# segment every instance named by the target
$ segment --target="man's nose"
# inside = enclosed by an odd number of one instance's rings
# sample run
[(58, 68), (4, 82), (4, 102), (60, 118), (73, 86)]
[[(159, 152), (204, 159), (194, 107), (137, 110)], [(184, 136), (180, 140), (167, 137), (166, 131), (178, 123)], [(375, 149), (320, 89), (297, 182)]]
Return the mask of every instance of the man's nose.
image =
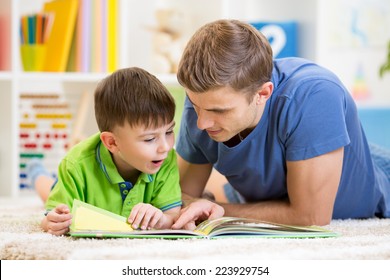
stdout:
[(197, 125), (199, 129), (204, 130), (209, 128), (213, 126), (213, 120), (209, 117), (207, 113), (203, 112), (199, 112), (198, 115)]

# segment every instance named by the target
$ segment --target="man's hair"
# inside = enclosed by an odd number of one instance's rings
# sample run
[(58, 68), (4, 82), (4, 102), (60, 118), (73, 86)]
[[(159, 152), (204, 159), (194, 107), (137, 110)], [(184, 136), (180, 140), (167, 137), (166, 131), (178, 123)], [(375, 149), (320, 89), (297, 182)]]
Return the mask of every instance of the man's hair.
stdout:
[(118, 70), (101, 81), (96, 88), (94, 97), (95, 107), (95, 117), (100, 131), (112, 131), (115, 126), (124, 126), (126, 121), (132, 127), (142, 124), (146, 128), (156, 128), (169, 123), (174, 119), (175, 109), (175, 102), (172, 96), (162, 83), (154, 76), (142, 69), (135, 67)]
[(236, 20), (218, 20), (207, 24), (200, 28), (192, 37), (188, 43), (184, 51), (179, 65), (177, 77), (180, 84), (184, 87), (194, 92), (199, 93), (227, 86), (239, 91), (247, 93), (253, 93), (257, 90), (266, 82), (270, 81), (272, 73), (273, 65), (272, 49), (265, 36), (249, 24)]

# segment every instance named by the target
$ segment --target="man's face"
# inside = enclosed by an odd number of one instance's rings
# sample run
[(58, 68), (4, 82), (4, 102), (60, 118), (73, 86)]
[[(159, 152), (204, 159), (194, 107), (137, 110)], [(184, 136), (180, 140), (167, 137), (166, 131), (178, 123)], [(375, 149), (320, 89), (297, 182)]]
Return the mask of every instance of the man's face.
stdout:
[(198, 117), (197, 125), (200, 130), (205, 130), (214, 141), (221, 142), (227, 141), (245, 129), (252, 129), (256, 126), (260, 119), (264, 108), (255, 101), (259, 99), (257, 93), (248, 101), (247, 95), (236, 91), (229, 87), (224, 87), (216, 90), (212, 90), (201, 93), (195, 93), (187, 90), (187, 96), (193, 105)]

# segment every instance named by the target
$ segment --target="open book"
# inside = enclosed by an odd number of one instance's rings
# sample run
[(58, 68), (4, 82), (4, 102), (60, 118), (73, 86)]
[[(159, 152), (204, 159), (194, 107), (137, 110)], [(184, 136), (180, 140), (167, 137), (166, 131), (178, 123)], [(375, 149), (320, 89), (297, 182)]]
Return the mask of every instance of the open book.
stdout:
[(241, 238), (248, 237), (279, 238), (304, 238), (327, 237), (333, 237), (338, 236), (338, 234), (320, 227), (314, 226), (303, 227), (278, 224), (259, 221), (251, 219), (228, 217), (224, 217), (213, 220), (207, 220), (199, 224), (194, 231), (186, 230), (174, 230), (170, 229), (162, 230), (143, 230), (133, 229), (126, 218), (105, 210), (77, 200), (74, 200), (72, 211), (73, 218), (69, 234), (74, 237), (111, 237), (134, 238), (158, 238), (171, 239), (194, 238), (206, 238), (210, 239), (226, 237), (237, 237)]

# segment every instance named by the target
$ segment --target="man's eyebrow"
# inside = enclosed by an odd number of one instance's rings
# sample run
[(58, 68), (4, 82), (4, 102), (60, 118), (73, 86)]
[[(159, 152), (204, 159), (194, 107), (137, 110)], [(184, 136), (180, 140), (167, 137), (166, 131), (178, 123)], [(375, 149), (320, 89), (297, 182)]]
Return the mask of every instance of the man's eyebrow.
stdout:
[[(225, 112), (231, 110), (231, 108), (212, 108), (210, 109), (204, 109), (205, 111), (214, 112), (220, 112), (218, 113)], [(193, 106), (197, 106), (197, 105), (193, 103), (193, 102), (189, 97), (187, 93), (186, 94), (188, 99)]]

